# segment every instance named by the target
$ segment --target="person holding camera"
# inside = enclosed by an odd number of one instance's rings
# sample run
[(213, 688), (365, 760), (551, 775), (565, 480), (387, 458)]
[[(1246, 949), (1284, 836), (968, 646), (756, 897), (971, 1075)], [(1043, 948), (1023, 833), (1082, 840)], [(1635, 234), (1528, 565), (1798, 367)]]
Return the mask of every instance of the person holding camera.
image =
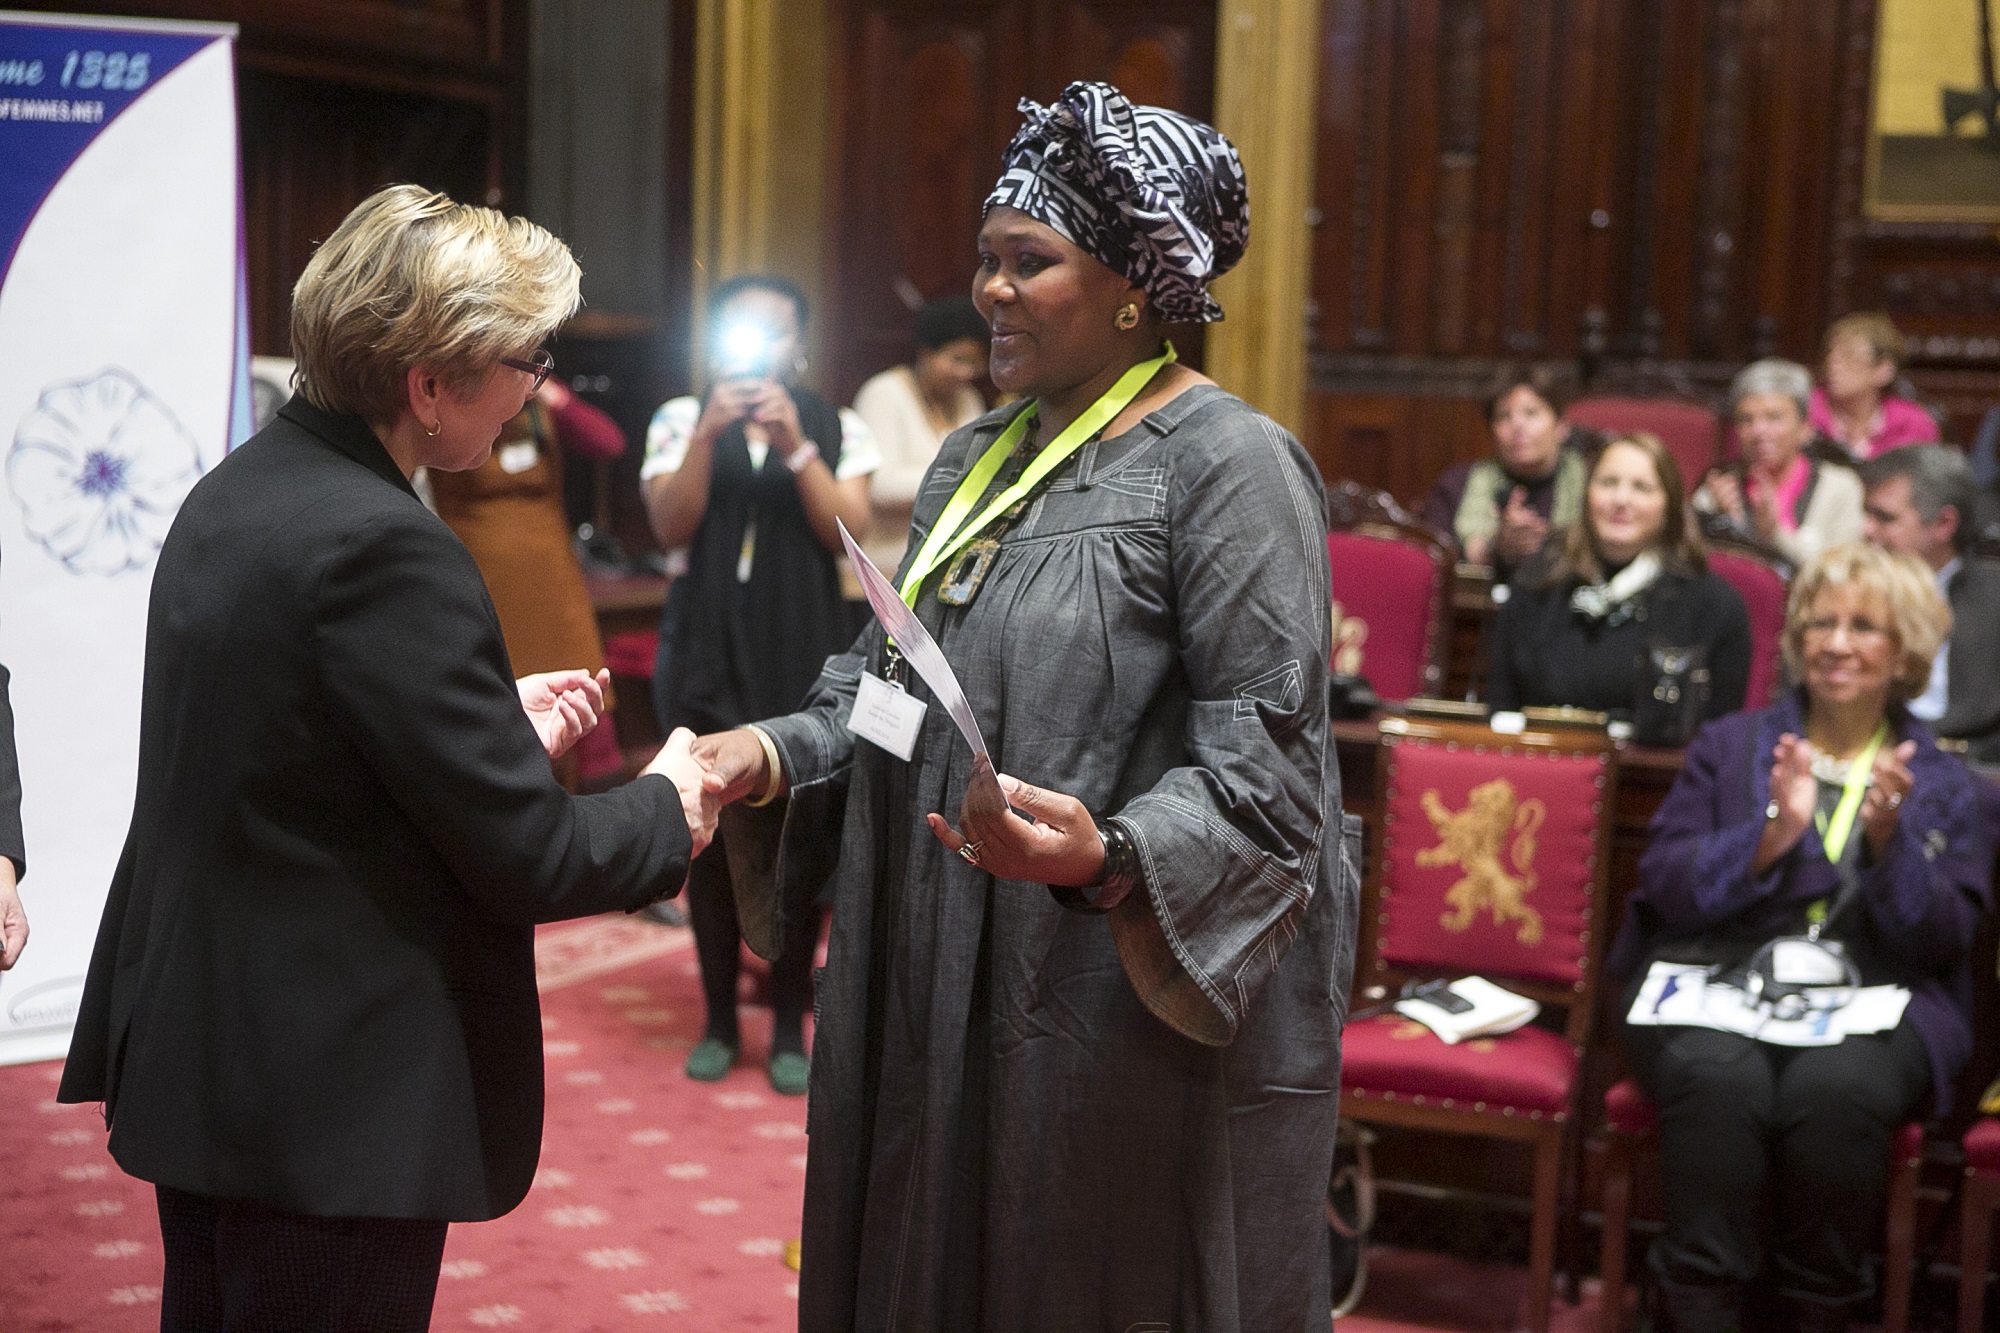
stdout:
[[(729, 279), (715, 290), (708, 305), (711, 383), (704, 396), (675, 398), (658, 409), (649, 430), (641, 479), (654, 536), (669, 550), (686, 547), (686, 571), (676, 582), (663, 612), (655, 700), (663, 731), (686, 725), (703, 734), (796, 709), (828, 657), (846, 650), (854, 634), (838, 573), (839, 523), (863, 533), (870, 519), (869, 478), (879, 464), (879, 450), (864, 421), (799, 384), (807, 303), (802, 291), (782, 277), (754, 274)], [(723, 836), (690, 873), (687, 897), (708, 1008), (704, 1036), (687, 1058), (686, 1073), (699, 1081), (721, 1080), (740, 1053), (736, 998), (741, 938)], [(802, 1032), (815, 939), (801, 931), (773, 966), (769, 990), (774, 1016), (768, 1075), (775, 1091), (802, 1096), (809, 1073)]]
[[(1850, 1309), (1871, 1292), (1866, 1259), (1880, 1231), (1890, 1137), (1928, 1101), (1940, 1115), (1972, 1046), (1970, 947), (1988, 903), (1991, 858), (1978, 831), (1975, 791), (1966, 771), (1908, 711), (1907, 701), (1923, 690), (1951, 617), (1928, 572), (1914, 560), (1857, 543), (1832, 547), (1808, 564), (1792, 585), (1781, 647), (1802, 686), (1769, 708), (1725, 717), (1699, 731), (1660, 811), (1606, 973), (1627, 985), (1623, 1042), (1634, 1073), (1658, 1109), (1667, 1224), (1650, 1257), (1671, 1324), (1680, 1333), (1732, 1333), (1744, 1325), (1743, 1298), (1749, 1288), (1785, 1299), (1804, 1331), (1844, 1329)], [(1778, 940), (1794, 960), (1808, 953), (1848, 979), (1817, 1002), (1830, 1013), (1855, 984), (1904, 987), (1908, 1003), (1890, 1031), (1852, 1033), (1835, 1045), (1795, 1046), (1701, 1025), (1651, 1026), (1631, 1021), (1631, 1007), (1652, 961), (1713, 965), (1723, 977), (1741, 973), (1746, 994), (1775, 996), (1772, 1019), (1784, 1018)]]

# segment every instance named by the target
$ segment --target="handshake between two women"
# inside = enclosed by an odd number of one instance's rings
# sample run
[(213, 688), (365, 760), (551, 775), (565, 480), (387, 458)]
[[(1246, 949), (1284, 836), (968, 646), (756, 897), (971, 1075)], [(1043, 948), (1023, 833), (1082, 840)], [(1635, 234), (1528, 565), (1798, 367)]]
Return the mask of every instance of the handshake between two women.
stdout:
[[(931, 830), (947, 848), (997, 877), (1076, 887), (1099, 885), (1105, 874), (1106, 848), (1092, 817), (1076, 799), (1001, 775), (991, 783), (972, 783), (956, 829), (940, 814), (927, 816)], [(685, 728), (677, 728), (640, 775), (659, 774), (677, 787), (697, 855), (712, 841), (720, 807), (744, 798), (772, 799), (783, 793), (786, 780), (772, 744), (753, 728), (740, 728), (697, 737)], [(524, 709), (551, 757), (559, 756), (596, 725), (602, 715), (608, 672), (567, 671), (526, 677), (517, 682)]]
[[(523, 709), (551, 759), (560, 757), (596, 726), (604, 713), (609, 671), (569, 670), (521, 677), (516, 683)], [(696, 856), (712, 841), (725, 783), (692, 755), (694, 732), (678, 727), (640, 774), (665, 776), (677, 788)]]

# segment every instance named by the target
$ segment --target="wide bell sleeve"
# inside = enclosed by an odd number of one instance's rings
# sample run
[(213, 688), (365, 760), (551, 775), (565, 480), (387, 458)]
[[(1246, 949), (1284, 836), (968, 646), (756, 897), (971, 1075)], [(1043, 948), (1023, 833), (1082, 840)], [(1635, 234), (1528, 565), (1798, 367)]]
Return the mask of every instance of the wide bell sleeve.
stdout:
[(1180, 762), (1112, 815), (1122, 822), (1136, 846), (1140, 886), (1109, 911), (1108, 920), (1127, 974), (1150, 1011), (1179, 1032), (1206, 1045), (1226, 1045), (1298, 933), (1307, 902), (1322, 882), (1322, 856), (1338, 856), (1339, 782), (1332, 756), (1326, 700), (1330, 602), (1323, 492), (1309, 458), (1285, 431), (1259, 414), (1216, 423), (1198, 414), (1182, 428), (1191, 434), (1211, 428), (1221, 439), (1191, 441), (1179, 456), (1168, 491), (1170, 565), (1188, 695)]

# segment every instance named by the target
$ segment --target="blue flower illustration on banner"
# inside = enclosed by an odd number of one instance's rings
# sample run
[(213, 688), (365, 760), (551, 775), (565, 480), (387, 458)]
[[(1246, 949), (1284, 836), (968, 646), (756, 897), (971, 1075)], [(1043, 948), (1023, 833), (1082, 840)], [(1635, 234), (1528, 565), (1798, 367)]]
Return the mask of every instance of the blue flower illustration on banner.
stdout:
[(164, 404), (127, 371), (110, 367), (93, 378), (51, 385), (21, 422), (6, 461), (6, 482), (22, 513), (26, 534), (75, 575), (114, 575), (151, 565), (181, 504), (202, 471), (198, 444)]

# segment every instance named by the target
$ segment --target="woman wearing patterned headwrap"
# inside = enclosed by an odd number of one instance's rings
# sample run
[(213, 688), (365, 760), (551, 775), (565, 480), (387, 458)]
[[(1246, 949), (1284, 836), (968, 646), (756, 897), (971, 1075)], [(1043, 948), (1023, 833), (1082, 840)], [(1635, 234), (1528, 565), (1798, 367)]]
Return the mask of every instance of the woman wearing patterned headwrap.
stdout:
[[(1356, 894), (1324, 704), (1330, 605), (1322, 490), (1311, 462), (1285, 430), (1172, 358), (1164, 324), (1221, 317), (1207, 284), (1242, 255), (1248, 226), (1245, 180), (1233, 148), (1212, 127), (1078, 83), (1048, 109), (1030, 104), (986, 209), (973, 294), (992, 329), (992, 378), (1023, 399), (949, 436), (918, 498), (898, 585), (952, 663), (1002, 777), (976, 764), (941, 706), (872, 624), (847, 654), (831, 659), (802, 712), (698, 742), (729, 797), (777, 803), (744, 814), (773, 820), (778, 889), (805, 902), (830, 874), (835, 904), (813, 1068), (801, 1291), (801, 1328), (1325, 1330), (1330, 1314), (1322, 1197), (1333, 1159), (1340, 1026), (1351, 967)], [(854, 708), (886, 678), (928, 707), (907, 750)]]

